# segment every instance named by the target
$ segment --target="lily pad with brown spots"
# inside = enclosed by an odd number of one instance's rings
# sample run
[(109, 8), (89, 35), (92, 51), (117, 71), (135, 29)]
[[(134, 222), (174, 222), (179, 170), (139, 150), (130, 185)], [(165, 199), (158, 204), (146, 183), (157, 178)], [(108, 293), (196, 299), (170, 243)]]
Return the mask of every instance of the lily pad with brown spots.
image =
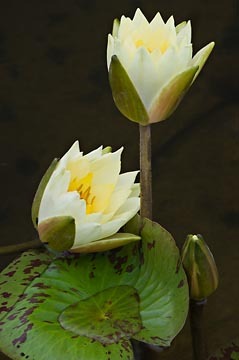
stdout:
[(52, 259), (46, 252), (30, 251), (24, 254), (1, 275), (0, 284), (0, 293), (5, 295), (0, 312), (0, 349), (12, 359), (45, 360), (65, 360), (67, 351), (67, 358), (74, 360), (133, 360), (131, 338), (157, 345), (168, 346), (184, 324), (188, 309), (188, 289), (185, 275), (180, 262), (179, 252), (171, 235), (159, 225), (146, 219), (140, 223), (138, 216), (126, 226), (125, 231), (141, 236), (142, 240), (117, 249), (95, 254), (64, 256)]

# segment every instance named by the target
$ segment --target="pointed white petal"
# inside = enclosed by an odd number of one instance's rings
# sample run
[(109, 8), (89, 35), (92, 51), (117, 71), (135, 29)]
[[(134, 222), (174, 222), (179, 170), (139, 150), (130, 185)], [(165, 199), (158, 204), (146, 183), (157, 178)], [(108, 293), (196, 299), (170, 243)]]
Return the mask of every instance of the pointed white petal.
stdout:
[(112, 56), (114, 55), (114, 39), (110, 33), (108, 36), (107, 53), (107, 63), (108, 71), (110, 66)]
[(75, 141), (75, 142), (67, 152), (60, 160), (59, 163), (59, 167), (61, 168), (65, 167), (68, 161), (72, 160), (80, 155), (81, 157), (82, 155), (82, 153), (80, 153), (79, 145), (79, 141)]
[(155, 65), (152, 60), (150, 55), (144, 47), (140, 47), (136, 52), (133, 60), (128, 71), (129, 76), (137, 91), (146, 109), (149, 107), (152, 97), (155, 93), (157, 91), (158, 83), (157, 79), (155, 75)]
[(111, 153), (106, 154), (99, 159), (95, 160), (91, 164), (90, 170), (94, 175), (92, 183), (92, 189), (94, 185), (107, 184), (111, 183), (115, 185), (117, 181), (118, 177), (121, 167), (121, 154), (123, 150), (123, 147), (118, 150), (118, 151)]
[(92, 151), (89, 153), (85, 155), (84, 154), (84, 158), (85, 158), (90, 161), (93, 161), (98, 159), (102, 157), (102, 152), (103, 146), (100, 146), (100, 147), (93, 151)]
[(147, 25), (145, 26), (149, 25), (148, 21), (142, 12), (138, 7), (133, 18), (132, 22), (135, 28), (137, 28), (142, 25)]
[(189, 20), (184, 27), (177, 33), (177, 43), (180, 45), (182, 43), (184, 44), (182, 45), (191, 44), (191, 35), (192, 37), (191, 23)]
[(150, 23), (150, 26), (153, 31), (157, 29), (157, 28), (162, 26), (165, 25), (165, 24), (162, 18), (160, 13), (158, 12), (155, 16)]

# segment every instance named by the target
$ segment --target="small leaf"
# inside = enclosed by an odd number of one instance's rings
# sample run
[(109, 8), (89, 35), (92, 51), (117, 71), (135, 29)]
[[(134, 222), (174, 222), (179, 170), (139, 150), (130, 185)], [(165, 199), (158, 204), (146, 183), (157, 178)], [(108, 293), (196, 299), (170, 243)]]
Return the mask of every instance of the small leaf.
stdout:
[(58, 159), (54, 159), (51, 164), (42, 178), (37, 190), (33, 201), (31, 214), (32, 216), (32, 220), (35, 227), (36, 229), (37, 227), (37, 222), (39, 210), (40, 205), (43, 194), (48, 182), (58, 163)]
[(189, 88), (196, 73), (198, 69), (198, 65), (189, 69), (174, 77), (160, 92), (156, 97), (153, 102), (150, 109), (149, 115), (150, 119), (150, 123), (153, 123), (165, 120), (173, 113), (179, 104), (186, 92)]
[(138, 241), (142, 238), (141, 237), (133, 234), (125, 233), (116, 233), (116, 234), (104, 239), (93, 242), (79, 246), (75, 248), (71, 249), (71, 252), (76, 253), (82, 253), (99, 252), (113, 249), (127, 244), (134, 241)]
[(142, 125), (147, 125), (149, 122), (148, 114), (133, 84), (126, 71), (120, 62), (117, 56), (113, 55), (111, 61), (109, 71), (109, 78), (113, 96), (116, 105), (123, 115), (129, 119)]
[(66, 308), (62, 313), (59, 318), (60, 323), (63, 328), (79, 335), (85, 336), (98, 341), (104, 344), (110, 344), (118, 342), (121, 338), (130, 338), (135, 334), (141, 330), (141, 321), (139, 311), (139, 298), (136, 290), (130, 286), (123, 286), (112, 287), (102, 291), (86, 299), (80, 301)]
[(38, 231), (39, 235), (41, 241), (47, 245), (52, 249), (58, 251), (62, 251), (69, 250), (73, 246), (75, 237), (75, 219), (70, 216), (60, 216), (58, 217), (50, 218), (41, 222), (38, 227)]

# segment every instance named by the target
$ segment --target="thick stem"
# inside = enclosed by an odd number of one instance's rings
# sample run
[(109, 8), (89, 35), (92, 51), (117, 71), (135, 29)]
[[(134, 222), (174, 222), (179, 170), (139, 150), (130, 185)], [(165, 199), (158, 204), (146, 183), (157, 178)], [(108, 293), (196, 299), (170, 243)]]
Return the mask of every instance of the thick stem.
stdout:
[(140, 131), (140, 173), (141, 195), (141, 208), (140, 213), (142, 217), (146, 217), (152, 220), (152, 181), (151, 158), (151, 130), (150, 125), (145, 126), (139, 125)]
[(193, 350), (194, 360), (206, 360), (207, 356), (207, 350), (204, 332), (203, 323), (203, 315), (204, 307), (206, 303), (206, 299), (202, 301), (197, 301), (191, 300), (190, 303), (190, 319), (191, 331)]
[(30, 241), (13, 245), (5, 246), (1, 246), (0, 249), (0, 255), (7, 254), (9, 254), (24, 251), (28, 249), (41, 247), (43, 245), (41, 241), (37, 239)]

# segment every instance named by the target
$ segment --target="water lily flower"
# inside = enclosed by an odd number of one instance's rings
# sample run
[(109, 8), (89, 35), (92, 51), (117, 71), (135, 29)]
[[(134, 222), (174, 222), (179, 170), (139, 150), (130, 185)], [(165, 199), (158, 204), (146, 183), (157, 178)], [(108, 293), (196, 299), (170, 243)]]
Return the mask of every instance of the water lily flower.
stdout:
[(195, 80), (204, 65), (214, 46), (214, 42), (210, 43), (199, 51), (193, 58), (192, 55), (191, 32), (191, 26), (190, 21), (183, 22), (176, 26), (172, 15), (165, 24), (159, 12), (149, 23), (141, 11), (137, 9), (133, 19), (122, 16), (120, 22), (117, 18), (114, 22), (112, 34), (108, 35), (107, 58), (107, 62), (109, 73), (109, 78), (115, 103), (119, 110), (129, 119), (144, 125), (161, 121), (167, 119), (176, 108), (186, 92)]
[(138, 171), (128, 172), (120, 175), (122, 148), (112, 153), (110, 148), (99, 148), (85, 155), (79, 149), (78, 140), (59, 161), (55, 160), (49, 168), (42, 180), (35, 196), (32, 209), (32, 219), (38, 231), (41, 241), (53, 249), (58, 251), (69, 250), (75, 252), (90, 252), (101, 251), (123, 245), (131, 241), (139, 240), (141, 238), (132, 234), (118, 233), (119, 229), (129, 221), (138, 211), (140, 206), (139, 193), (139, 184), (134, 183)]

